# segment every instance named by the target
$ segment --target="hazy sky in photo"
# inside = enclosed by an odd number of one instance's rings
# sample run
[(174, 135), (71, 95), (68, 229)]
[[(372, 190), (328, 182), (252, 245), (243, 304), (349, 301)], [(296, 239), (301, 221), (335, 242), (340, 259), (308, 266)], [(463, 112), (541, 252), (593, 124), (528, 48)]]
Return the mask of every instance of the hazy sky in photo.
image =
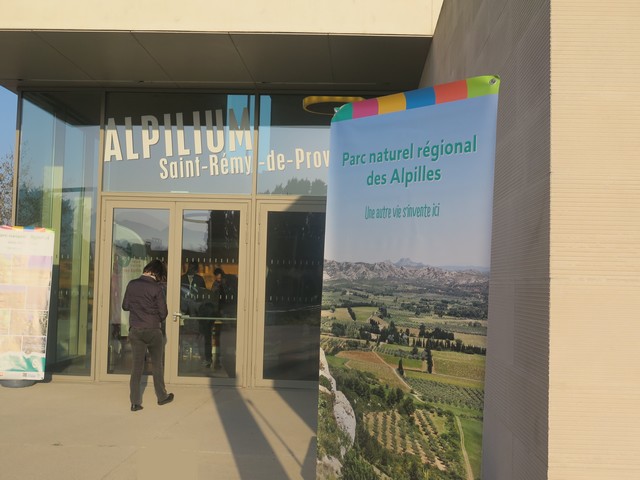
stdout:
[[(497, 94), (341, 122), (333, 124), (331, 135), (331, 160), (327, 206), (327, 233), (324, 258), (340, 261), (375, 263), (387, 260), (394, 262), (404, 258), (432, 266), (489, 267), (495, 145), (495, 125)], [(471, 142), (477, 145), (476, 151), (465, 154), (442, 155), (435, 160), (418, 154), (418, 147), (444, 145), (457, 142)], [(412, 149), (412, 156), (393, 161), (372, 162), (370, 157), (386, 150), (401, 150)], [(394, 176), (402, 175), (402, 171), (425, 177), (429, 170), (440, 179), (421, 178), (413, 182), (392, 181)], [(434, 215), (420, 216), (404, 215), (422, 207), (430, 207)], [(365, 155), (352, 166), (352, 155)], [(423, 173), (414, 173), (424, 167)]]

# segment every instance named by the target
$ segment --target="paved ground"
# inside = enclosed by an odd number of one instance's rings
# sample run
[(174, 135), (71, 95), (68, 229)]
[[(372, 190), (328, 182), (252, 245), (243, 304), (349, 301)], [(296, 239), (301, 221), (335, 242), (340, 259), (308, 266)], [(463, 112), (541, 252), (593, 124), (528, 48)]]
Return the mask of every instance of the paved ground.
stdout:
[(74, 383), (55, 380), (22, 388), (0, 387), (0, 478), (4, 480), (53, 480), (188, 479), (254, 480), (315, 479), (317, 391), (282, 389), (276, 390), (194, 386), (172, 386), (169, 390), (175, 393), (174, 403), (158, 407), (151, 384), (145, 391), (142, 412), (129, 412), (128, 385), (119, 383)]

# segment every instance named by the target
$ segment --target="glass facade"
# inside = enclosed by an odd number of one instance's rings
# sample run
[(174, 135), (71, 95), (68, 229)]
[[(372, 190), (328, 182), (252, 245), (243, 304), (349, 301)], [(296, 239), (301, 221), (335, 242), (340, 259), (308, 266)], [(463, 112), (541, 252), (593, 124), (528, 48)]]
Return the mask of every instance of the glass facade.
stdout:
[(47, 370), (62, 374), (89, 375), (91, 368), (91, 351), (93, 327), (93, 290), (98, 161), (99, 153), (101, 94), (90, 93), (50, 92), (46, 93), (25, 93), (23, 97), (16, 213), (16, 224), (22, 226), (40, 226), (52, 229), (56, 232), (47, 352)]
[[(180, 269), (168, 274), (181, 277), (180, 292), (167, 292), (179, 301), (176, 346), (170, 350), (178, 377), (237, 378), (240, 345), (246, 345), (255, 334), (264, 347), (263, 371), (255, 375), (268, 380), (313, 380), (317, 378), (324, 229), (324, 214), (307, 212), (270, 212), (267, 224), (267, 259), (254, 258), (246, 271), (253, 274), (267, 261), (266, 289), (255, 298), (243, 300), (242, 314), (251, 316), (258, 302), (265, 302), (265, 319), (244, 318), (245, 339), (239, 338), (239, 290), (251, 291), (256, 277), (241, 274), (240, 253), (260, 229), (258, 218), (226, 207), (218, 208), (215, 203), (230, 197), (294, 205), (299, 196), (323, 203), (327, 187), (330, 116), (311, 114), (302, 108), (304, 95), (259, 95), (181, 92), (74, 91), (22, 93), (16, 225), (47, 227), (56, 233), (55, 259), (47, 353), (47, 370), (52, 373), (89, 376), (95, 363), (94, 342), (104, 354), (106, 374), (128, 374), (130, 366), (127, 313), (121, 310), (122, 295), (128, 281), (140, 274), (145, 263), (157, 257), (170, 264), (172, 255), (180, 255)], [(102, 218), (113, 218), (106, 247), (96, 243), (97, 204), (115, 196), (125, 200), (124, 206), (101, 212)], [(98, 275), (106, 291), (103, 306), (94, 308), (94, 267), (96, 252), (109, 272)], [(149, 206), (149, 198), (183, 201), (197, 197), (197, 206), (165, 210)], [(196, 293), (182, 287), (191, 274), (204, 279)], [(180, 232), (181, 253), (175, 252), (178, 234), (172, 238), (170, 231)], [(246, 365), (256, 364), (249, 351), (244, 352)], [(136, 197), (148, 200), (145, 208), (137, 208)], [(241, 226), (248, 225), (246, 238), (240, 238)]]
[(258, 194), (272, 194), (326, 196), (327, 186), (327, 173), (329, 161), (329, 140), (330, 116), (314, 114), (305, 111), (301, 108), (305, 96), (285, 95), (262, 95), (260, 99), (258, 182)]
[(111, 93), (107, 94), (103, 191), (108, 192), (150, 192), (251, 194), (254, 156), (253, 140), (255, 101), (253, 96), (239, 95), (159, 93)]

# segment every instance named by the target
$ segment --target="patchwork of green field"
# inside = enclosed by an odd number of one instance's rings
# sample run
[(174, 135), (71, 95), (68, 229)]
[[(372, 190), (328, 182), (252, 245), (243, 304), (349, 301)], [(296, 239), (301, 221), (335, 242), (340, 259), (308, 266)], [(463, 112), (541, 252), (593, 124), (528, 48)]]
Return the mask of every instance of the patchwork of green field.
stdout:
[(455, 352), (439, 351), (432, 351), (434, 366), (433, 371), (438, 374), (463, 378), (484, 382), (486, 357), (482, 355), (473, 355)]
[(455, 336), (456, 339), (460, 339), (465, 345), (474, 346), (483, 348), (487, 348), (487, 335), (481, 335), (462, 333), (456, 333)]
[(460, 419), (464, 435), (464, 444), (471, 466), (473, 474), (473, 478), (481, 478), (482, 450), (482, 419), (470, 418), (462, 416)]
[[(341, 351), (338, 357), (329, 356), (328, 360), (338, 388), (345, 394), (354, 408), (359, 425), (368, 433), (361, 437), (361, 449), (357, 453), (362, 460), (374, 466), (379, 476), (366, 475), (357, 478), (375, 478), (388, 479), (421, 478), (462, 479), (464, 475), (463, 457), (460, 448), (460, 436), (455, 424), (455, 417), (448, 409), (422, 403), (406, 390), (404, 394), (398, 393), (399, 389), (384, 379), (377, 378), (350, 366), (366, 363), (370, 365), (378, 364), (392, 371), (375, 353), (362, 351)], [(342, 441), (326, 440), (318, 435), (319, 451), (335, 450)], [(332, 425), (330, 421), (322, 427), (328, 431)], [(335, 360), (346, 361), (340, 367)], [(331, 397), (321, 396), (321, 400)]]
[[(484, 381), (486, 357), (482, 355), (474, 355), (456, 352), (431, 350), (434, 364), (433, 369), (434, 374), (450, 376), (482, 382)], [(420, 359), (415, 359), (407, 358), (411, 352), (412, 347), (385, 344), (375, 347), (375, 350), (388, 364), (397, 366), (400, 358), (403, 358), (403, 367), (413, 369), (422, 370), (426, 370), (424, 362)]]
[[(463, 309), (478, 300), (477, 292), (442, 285), (438, 287), (398, 284), (384, 280), (357, 283), (346, 281), (330, 283), (323, 293), (323, 309), (321, 313), (321, 346), (327, 355), (327, 361), (340, 389), (348, 396), (368, 433), (361, 460), (374, 466), (380, 478), (411, 478), (409, 471), (416, 461), (425, 478), (470, 478), (465, 472), (457, 419), (464, 435), (464, 444), (471, 466), (473, 478), (481, 478), (482, 416), (486, 357), (482, 355), (443, 350), (448, 343), (439, 341), (431, 349), (433, 364), (432, 375), (426, 372), (427, 362), (422, 340), (417, 338), (421, 327), (429, 333), (438, 328), (454, 335), (453, 345), (486, 348), (487, 320), (434, 315), (436, 303), (447, 304), (451, 314), (472, 311)], [(363, 326), (370, 330), (370, 319), (376, 320), (382, 330), (393, 322), (399, 333), (409, 334), (408, 345), (377, 343), (379, 337), (374, 333), (369, 341), (359, 339)], [(401, 378), (397, 371), (401, 359), (405, 375)], [(394, 401), (395, 391), (401, 396)], [(341, 323), (342, 327), (334, 327), (333, 323)], [(397, 335), (389, 339), (399, 341)]]
[(393, 344), (386, 344), (382, 343), (374, 348), (380, 354), (384, 354), (388, 356), (392, 356), (403, 357), (410, 354), (413, 348), (409, 346)]
[(421, 372), (410, 370), (405, 371), (405, 379), (413, 378), (418, 379), (423, 379), (454, 386), (478, 389), (483, 390), (483, 382), (481, 381), (458, 377), (436, 374), (429, 374), (425, 372)]
[[(332, 312), (331, 310), (321, 310), (321, 318), (335, 318), (334, 321), (343, 323), (354, 322), (353, 319), (346, 308), (341, 307), (336, 309)], [(376, 315), (377, 308), (373, 306), (367, 306), (365, 307), (353, 307), (352, 309), (356, 316), (356, 321), (363, 324), (369, 324), (369, 318)]]
[[(393, 316), (384, 320), (386, 324), (392, 319), (398, 328), (402, 327), (402, 329), (409, 328), (412, 334), (417, 334), (422, 323), (428, 331), (438, 328), (454, 332), (457, 338), (462, 334), (482, 337), (486, 337), (487, 329), (487, 320), (475, 320), (463, 319), (445, 316), (441, 317), (430, 314), (416, 316), (410, 312), (390, 310)], [(485, 346), (475, 344), (478, 342), (469, 343), (476, 346)]]
[(399, 388), (404, 391), (409, 391), (409, 387), (400, 378), (390, 366), (385, 363), (373, 352), (347, 351), (339, 352), (336, 358), (346, 359), (345, 366), (354, 369), (364, 372), (372, 373), (379, 381), (390, 387)]
[(408, 328), (412, 336), (417, 337), (421, 325), (424, 325), (427, 330), (431, 331), (437, 328), (454, 332), (456, 339), (461, 339), (465, 345), (469, 345), (486, 348), (487, 320), (473, 320), (450, 317), (440, 317), (431, 314), (423, 315), (417, 317), (412, 312), (390, 308), (391, 317), (382, 318), (378, 317), (378, 311), (376, 307), (370, 306), (352, 307), (357, 320), (353, 319), (346, 308), (341, 307), (334, 310), (321, 310), (321, 320), (326, 327), (323, 331), (329, 331), (333, 321), (347, 325), (353, 325), (358, 327), (369, 324), (369, 319), (373, 319), (379, 323), (381, 328), (389, 325), (392, 320), (398, 329), (404, 331)]
[(356, 339), (340, 337), (334, 337), (330, 335), (322, 334), (320, 341), (320, 346), (327, 354), (335, 350), (349, 350), (361, 348), (367, 349), (367, 341), (365, 340)]
[[(350, 350), (346, 348), (327, 356), (330, 369), (337, 381), (337, 387), (347, 395), (356, 410), (361, 412), (363, 425), (376, 445), (368, 443), (361, 457), (365, 461), (369, 461), (378, 468), (382, 478), (410, 478), (407, 467), (413, 462), (419, 462), (429, 478), (465, 478), (458, 430), (455, 426), (454, 415), (469, 420), (461, 425), (465, 436), (465, 447), (472, 451), (470, 460), (474, 473), (479, 470), (479, 454), (481, 443), (474, 446), (473, 442), (480, 442), (482, 398), (482, 383), (471, 379), (429, 374), (420, 371), (406, 370), (403, 379), (396, 372), (398, 356), (384, 354), (364, 348)], [(347, 341), (353, 346), (353, 340), (323, 336), (324, 345), (330, 347), (340, 344), (348, 348)], [(475, 356), (445, 351), (444, 359), (470, 359)], [(361, 402), (354, 398), (354, 393), (365, 390), (367, 401)], [(406, 392), (403, 400), (393, 400), (396, 389)], [(334, 449), (333, 443), (329, 442), (325, 450)], [(414, 406), (410, 410), (406, 409), (407, 401)], [(403, 363), (411, 359), (403, 358)]]
[[(363, 419), (368, 432), (381, 446), (394, 453), (414, 455), (418, 457), (421, 463), (431, 465), (441, 471), (447, 471), (447, 466), (445, 442), (440, 436), (448, 431), (444, 428), (445, 420), (436, 414), (424, 409), (418, 409), (413, 413), (411, 422), (394, 410), (373, 412), (365, 414)], [(435, 419), (442, 425), (442, 429), (438, 430)]]
[[(406, 358), (402, 358), (403, 364), (403, 368), (410, 368), (414, 369), (421, 370), (423, 364), (422, 360)], [(395, 356), (382, 353), (377, 353), (386, 363), (395, 368), (397, 368), (399, 363), (400, 357)]]
[(320, 347), (326, 352), (330, 352), (334, 349), (348, 349), (347, 341), (354, 341), (352, 340), (340, 337), (334, 337), (326, 335), (321, 335), (320, 343)]
[(424, 401), (438, 404), (451, 405), (482, 411), (483, 405), (483, 393), (482, 384), (478, 381), (478, 387), (456, 383), (458, 379), (450, 377), (439, 377), (436, 375), (423, 374), (418, 372), (409, 371), (405, 373), (405, 378), (407, 382), (413, 389)]
[(333, 367), (343, 366), (347, 363), (348, 359), (344, 358), (340, 358), (335, 356), (327, 356), (327, 362), (329, 366), (330, 370)]

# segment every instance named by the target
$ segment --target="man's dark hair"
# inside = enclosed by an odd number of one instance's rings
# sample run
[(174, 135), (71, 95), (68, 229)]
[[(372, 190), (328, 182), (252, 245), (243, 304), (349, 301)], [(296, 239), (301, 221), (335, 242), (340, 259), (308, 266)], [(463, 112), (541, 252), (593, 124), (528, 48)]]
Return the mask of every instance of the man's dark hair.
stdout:
[(220, 275), (224, 275), (224, 272), (222, 268), (218, 267), (214, 269), (214, 276)]
[(143, 270), (143, 273), (150, 273), (154, 275), (158, 281), (162, 281), (166, 279), (167, 273), (166, 267), (165, 267), (164, 263), (157, 259), (153, 260), (146, 265)]

